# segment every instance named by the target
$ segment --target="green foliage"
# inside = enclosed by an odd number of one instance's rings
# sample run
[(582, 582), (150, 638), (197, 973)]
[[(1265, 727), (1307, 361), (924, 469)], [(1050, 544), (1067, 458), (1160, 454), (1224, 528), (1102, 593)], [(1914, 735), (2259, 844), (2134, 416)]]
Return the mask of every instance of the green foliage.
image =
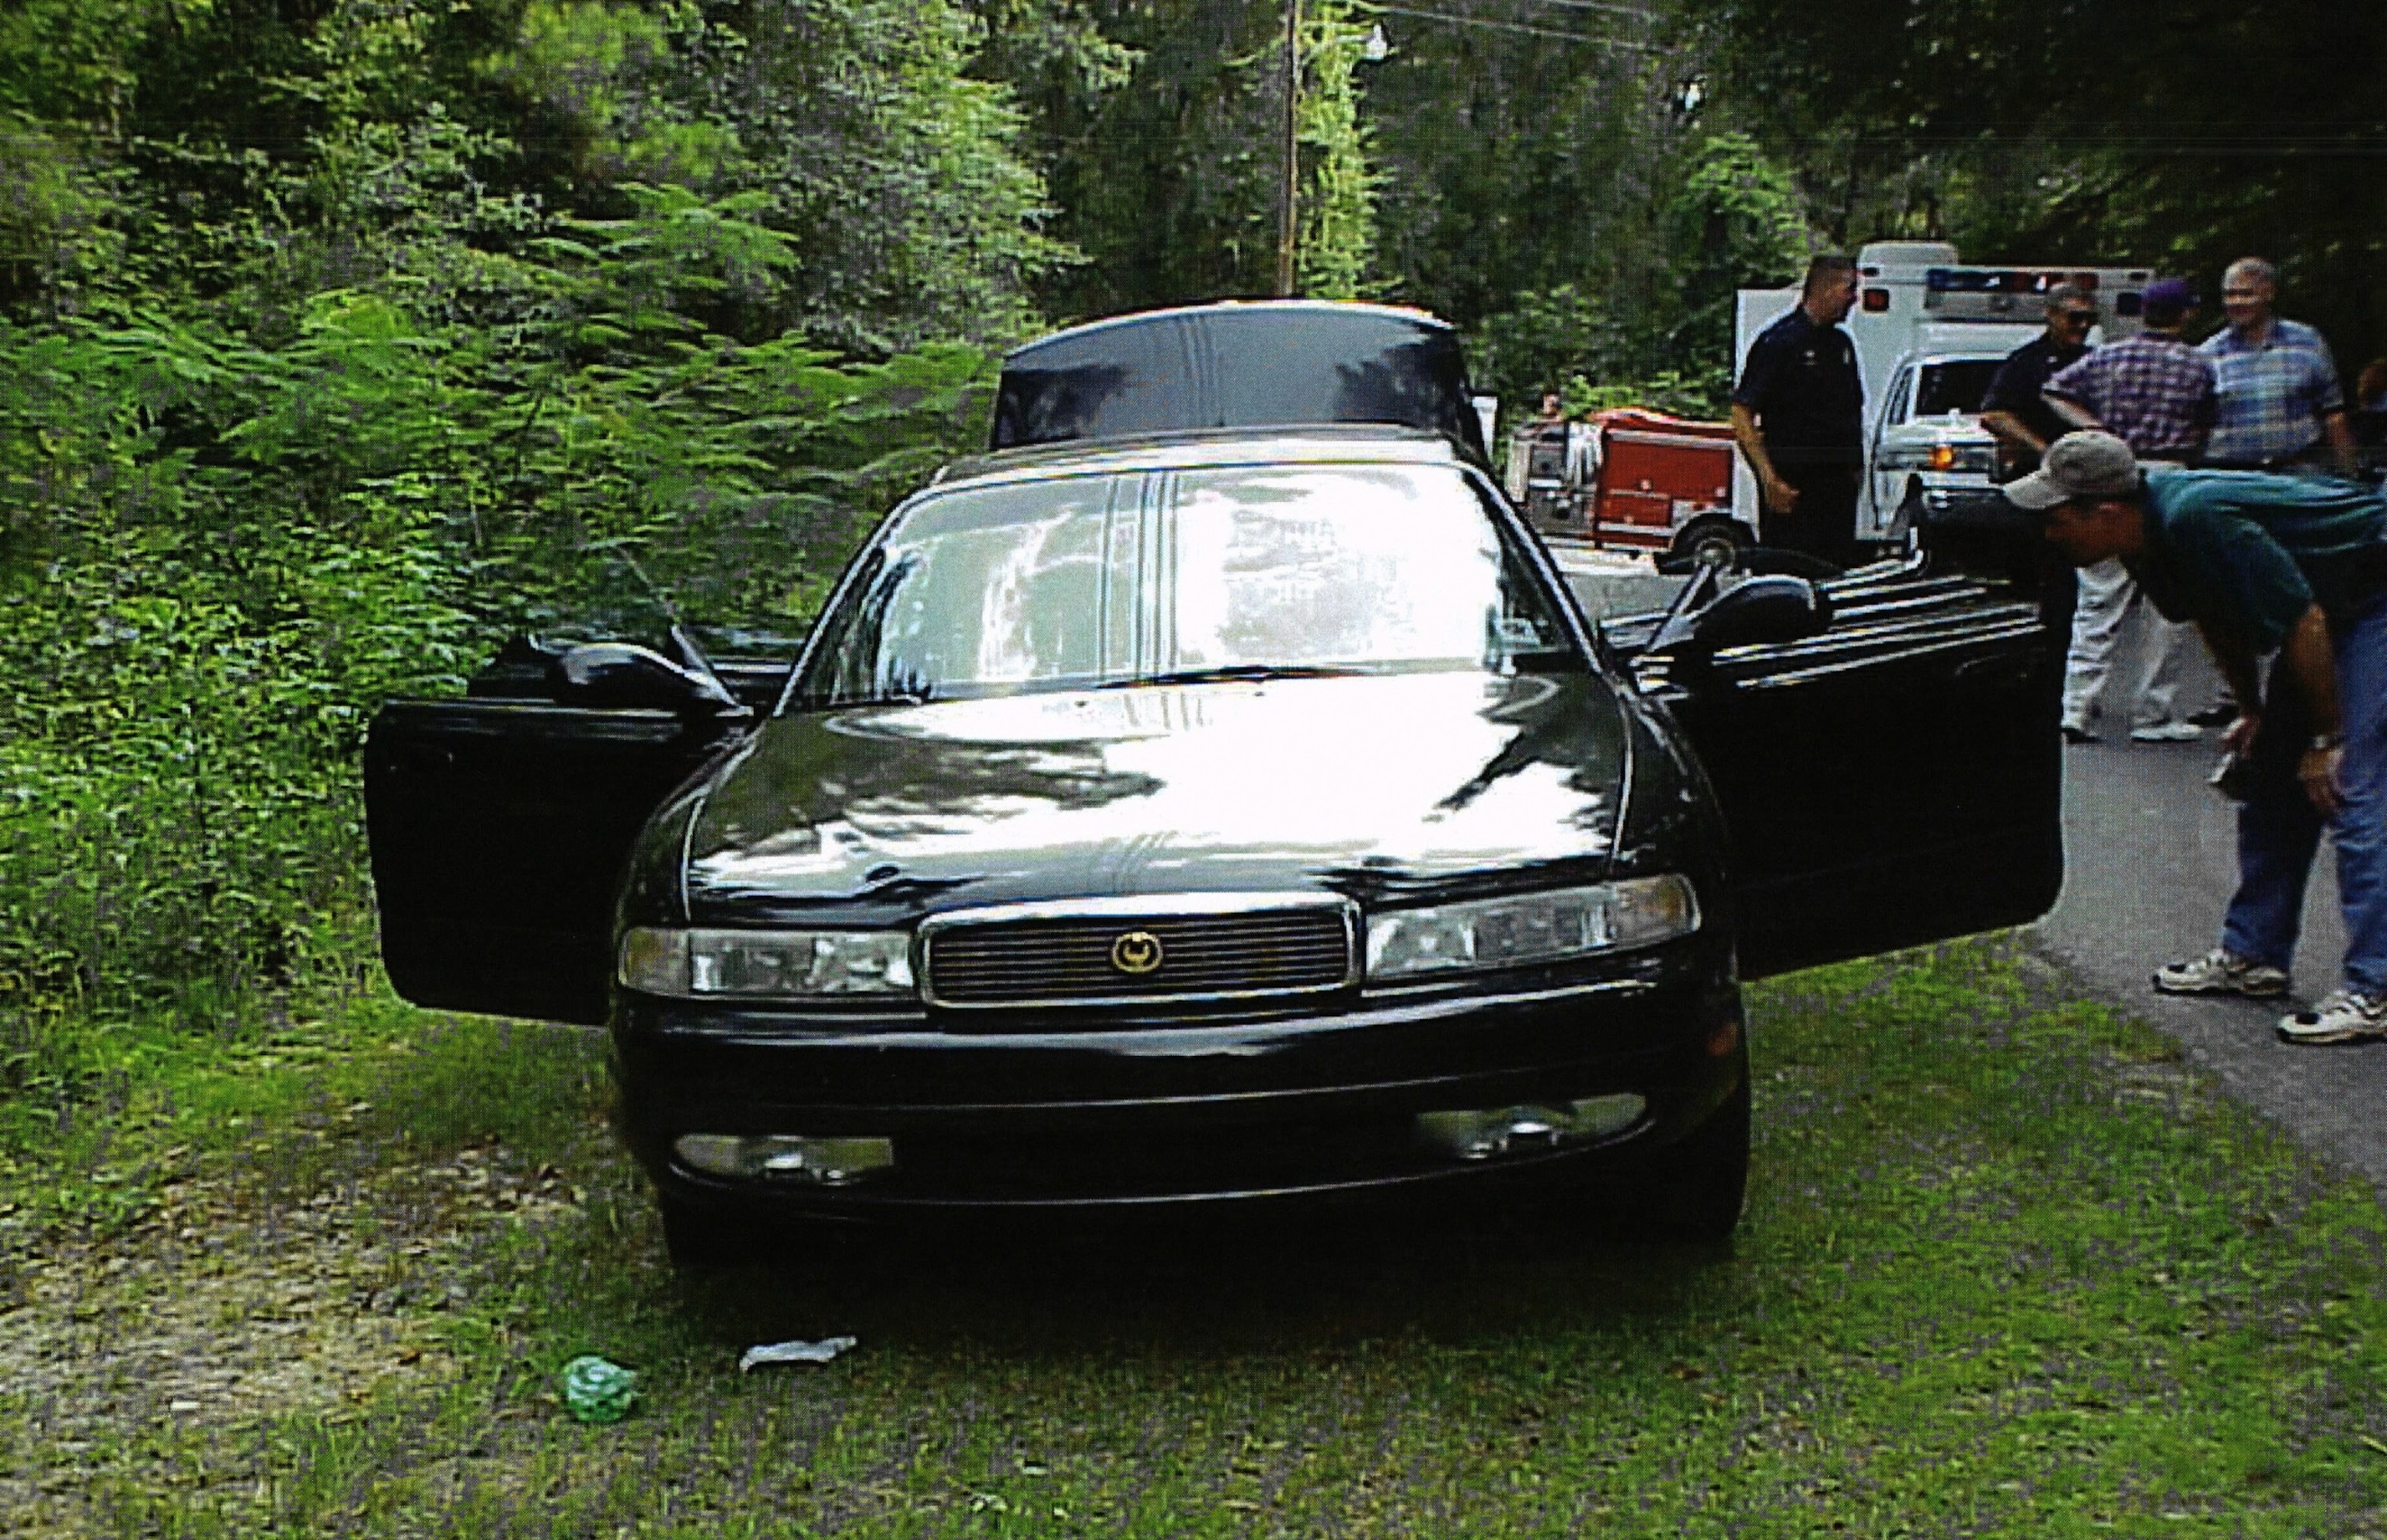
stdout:
[(1596, 384), (1584, 374), (1570, 375), (1561, 388), (1561, 408), (1569, 416), (1628, 407), (1640, 407), (1692, 420), (1720, 418), (1727, 409), (1731, 382), (1728, 369), (1720, 367), (1694, 374), (1671, 370), (1642, 379), (1613, 380)]
[(952, 0), (740, 0), (710, 9), (676, 41), (669, 69), (648, 72), (631, 96), (640, 120), (701, 125), (717, 135), (718, 166), (695, 187), (712, 196), (752, 195), (751, 218), (787, 235), (795, 259), (770, 290), (743, 297), (725, 327), (751, 339), (795, 329), (825, 347), (880, 355), (940, 339), (997, 344), (1029, 329), (1029, 286), (1038, 278), (1076, 259), (1074, 249), (1045, 235), (1045, 182), (1014, 152), (1024, 124), (1005, 88), (968, 74), (980, 24)]
[(967, 7), (984, 27), (986, 42), (974, 61), (973, 73), (1011, 86), (1029, 123), (1025, 142), (1032, 147), (1034, 164), (1050, 167), (1059, 157), (1068, 139), (1106, 94), (1127, 83), (1137, 61), (1137, 54), (1104, 31), (1117, 6), (1105, 0), (967, 0)]
[[(175, 258), (155, 285), (221, 297), (241, 317), (284, 313), (314, 289), (365, 282), (423, 246), (468, 247), (474, 270), (518, 250), (548, 217), (617, 219), (631, 211), (628, 184), (677, 185), (709, 203), (739, 199), (746, 217), (787, 238), (797, 259), (706, 322), (745, 342), (797, 332), (815, 345), (879, 357), (934, 339), (1006, 342), (1029, 326), (1029, 285), (1074, 254), (1044, 234), (1046, 188), (1017, 149), (1023, 125), (1005, 87), (970, 73), (982, 25), (953, 0), (499, 0), (473, 7), (437, 0), (331, 0), (318, 8), (187, 5), (115, 40), (109, 68), (124, 80), (121, 158), (143, 174), (120, 218), (160, 225)], [(390, 244), (392, 225), (428, 215), (448, 240)]]
[(1688, 175), (1666, 212), (1678, 290), (1670, 340), (1679, 357), (1713, 368), (1724, 368), (1731, 356), (1736, 292), (1742, 287), (1783, 286), (1798, 281), (1813, 245), (1795, 183), (1786, 169), (1768, 158), (1751, 136), (1734, 133), (1707, 137), (1689, 159)]
[(1682, 64), (1647, 52), (1647, 27), (1558, 16), (1555, 8), (1530, 32), (1429, 22), (1388, 12), (1382, 18), (1394, 47), (1389, 58), (1370, 68), (1369, 103), (1383, 166), (1380, 266), (1405, 297), (1471, 330), (1568, 287), (1591, 297), (1618, 328), (1642, 327), (1666, 301), (1670, 259), (1661, 213), (1679, 182), (1685, 128), (1668, 103)]
[(32, 119), (0, 109), (0, 307), (25, 306), (75, 284), (79, 236), (95, 217), (94, 200), (81, 184), (85, 169), (80, 157), (64, 139)]
[(1570, 283), (1547, 291), (1519, 293), (1509, 307), (1484, 319), (1479, 327), (1472, 358), (1478, 377), (1510, 403), (1535, 399), (1542, 390), (1557, 388), (1569, 377), (1604, 377), (1630, 370), (1633, 343), (1624, 322), (1602, 297)]
[(0, 114), (59, 123), (110, 123), (120, 116), (140, 82), (128, 58), (128, 50), (153, 24), (176, 25), (183, 14), (204, 11), (208, 0), (19, 0), (0, 11)]
[[(964, 76), (976, 23), (951, 7), (815, 6), (794, 13), (542, 5), (483, 14), (423, 0), (338, 0), (314, 15), (199, 5), (116, 14), (117, 31), (84, 26), (102, 7), (57, 6), (53, 32), (0, 27), (0, 1097), (63, 1106), (104, 1077), (95, 1023), (161, 1019), (220, 1034), (273, 990), (336, 984), (370, 971), (372, 923), (354, 763), (371, 712), (393, 694), (454, 692), (504, 635), (531, 626), (652, 634), (666, 617), (799, 635), (854, 543), (933, 463), (983, 441), (992, 342), (1026, 328), (1025, 278), (1058, 250), (1033, 229), (1041, 185), (1005, 147), (1016, 125), (999, 85)], [(801, 21), (726, 119), (704, 118), (713, 62), (746, 47), (729, 29)], [(815, 113), (807, 81), (839, 100)]]
[[(1054, 6), (1053, 14), (1093, 13), (1118, 52), (1105, 57), (1106, 73), (1058, 75), (1048, 66), (1027, 96), (1038, 142), (1051, 145), (1056, 234), (1088, 257), (1085, 264), (1052, 271), (1042, 287), (1054, 311), (1081, 316), (1275, 291), (1285, 123), (1285, 34), (1283, 0), (1092, 0), (1084, 7)], [(1376, 113), (1363, 110), (1365, 8), (1344, 0), (1307, 0), (1300, 41), (1297, 288), (1316, 297), (1353, 297), (1378, 288)], [(1118, 64), (1127, 65), (1125, 83), (1109, 86)]]
[(372, 704), (395, 693), (450, 690), (505, 632), (567, 620), (653, 629), (662, 600), (691, 622), (752, 622), (799, 631), (845, 553), (898, 491), (980, 432), (986, 354), (953, 345), (869, 366), (845, 366), (789, 337), (747, 347), (708, 333), (668, 306), (785, 259), (777, 236), (722, 209), (659, 195), (638, 218), (590, 228), (544, 279), (557, 314), (508, 338), (427, 320), (394, 294), (335, 289), (312, 296), (290, 343), (273, 349), (159, 316), (0, 333), (0, 487), (9, 504), (1, 664), (28, 686), (0, 701), (0, 998), (86, 1004), (141, 992), (143, 982), (207, 975), (255, 985), (326, 957), (349, 960), (362, 923), (352, 763)]
[[(638, 123), (631, 119), (634, 82), (666, 65), (676, 34), (696, 26), (695, 6), (673, 7), (668, 15), (592, 0), (532, 0), (523, 9), (513, 49), (489, 61), (489, 73), (510, 81), (543, 105), (579, 125), (582, 167), (642, 177), (652, 170), (640, 149), (665, 125)], [(717, 125), (706, 125), (733, 145), (735, 135)], [(711, 168), (688, 168), (700, 177)]]
[(1297, 206), (1296, 292), (1307, 297), (1347, 300), (1361, 297), (1373, 255), (1375, 200), (1379, 177), (1370, 161), (1370, 134), (1362, 116), (1357, 70), (1361, 62), (1369, 28), (1353, 20), (1350, 5), (1322, 0), (1307, 19), (1301, 48), (1305, 74), (1296, 120), (1297, 142), (1307, 153), (1301, 157), (1301, 191)]
[[(1610, 392), (1671, 373), (1699, 383), (1727, 365), (1732, 291), (1776, 278), (1809, 248), (1801, 192), (1749, 136), (1708, 127), (1683, 93), (1701, 69), (1697, 47), (1670, 50), (1664, 24), (1569, 16), (1522, 27), (1497, 18), (1409, 16), (1337, 0), (1308, 0), (1304, 12), (1299, 289), (1320, 297), (1383, 298), (1419, 304), (1458, 323), (1468, 335), (1479, 380), (1516, 405), (1577, 376)], [(984, 12), (1093, 19), (1134, 57), (1130, 82), (1106, 94), (1065, 69), (1006, 63), (1007, 78), (1022, 82), (1034, 143), (1049, 147), (1058, 234), (1092, 259), (1045, 279), (1052, 309), (1083, 315), (1272, 290), (1283, 113), (1282, 0), (1024, 0), (990, 4)], [(1393, 45), (1383, 59), (1362, 57), (1368, 32), (1382, 23)], [(1678, 406), (1710, 394), (1701, 382), (1669, 395)]]
[(1617, 295), (1571, 284), (1517, 296), (1508, 308), (1484, 319), (1477, 348), (1479, 375), (1512, 403), (1531, 403), (1543, 389), (1562, 389), (1570, 411), (1637, 404), (1695, 418), (1721, 415), (1728, 390), (1735, 297), (1739, 288), (1783, 284), (1796, 280), (1812, 242), (1792, 178), (1744, 133), (1709, 136), (1681, 159), (1682, 177), (1656, 222), (1665, 258), (1663, 274), (1650, 280), (1644, 305), (1623, 305)]

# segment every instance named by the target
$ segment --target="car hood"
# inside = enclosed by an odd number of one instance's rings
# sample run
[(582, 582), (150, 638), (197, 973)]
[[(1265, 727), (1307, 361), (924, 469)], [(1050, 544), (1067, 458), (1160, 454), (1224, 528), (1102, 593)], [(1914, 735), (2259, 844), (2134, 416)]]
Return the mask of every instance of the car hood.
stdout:
[(1994, 438), (1980, 424), (1977, 416), (1957, 415), (1915, 420), (1883, 429), (1880, 441), (1884, 447), (1911, 445), (1926, 447), (1938, 443), (1994, 443)]
[(1624, 729), (1611, 687), (1598, 675), (1492, 676), (1472, 671), (1105, 689), (799, 713), (770, 720), (718, 771), (688, 835), (684, 894), (693, 921), (839, 915), (873, 924), (960, 904), (1114, 894), (1333, 889), (1368, 902), (1397, 891), (1453, 893), (1507, 885), (1537, 872), (1544, 881), (1597, 879), (1612, 852), (1626, 759)]

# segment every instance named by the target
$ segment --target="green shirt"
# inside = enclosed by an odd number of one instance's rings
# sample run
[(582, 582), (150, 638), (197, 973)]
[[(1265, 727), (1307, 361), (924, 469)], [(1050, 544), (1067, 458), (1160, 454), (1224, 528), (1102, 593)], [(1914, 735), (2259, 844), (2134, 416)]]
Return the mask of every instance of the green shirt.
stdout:
[(2143, 501), (2146, 550), (2126, 563), (2160, 611), (2174, 620), (2197, 620), (2233, 633), (2259, 653), (2273, 650), (2317, 601), (2338, 630), (2367, 601), (2387, 589), (2387, 499), (2355, 484), (2332, 478), (2245, 472), (2175, 471), (2148, 475)]

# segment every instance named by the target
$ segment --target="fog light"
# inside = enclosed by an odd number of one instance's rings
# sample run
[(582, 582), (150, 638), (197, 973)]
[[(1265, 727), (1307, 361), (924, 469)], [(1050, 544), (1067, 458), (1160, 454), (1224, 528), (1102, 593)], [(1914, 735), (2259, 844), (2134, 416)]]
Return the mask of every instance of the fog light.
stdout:
[(1522, 1105), (1493, 1109), (1431, 1112), (1418, 1116), (1419, 1133), (1431, 1144), (1460, 1159), (1480, 1160), (1532, 1154), (1610, 1136), (1633, 1125), (1643, 1114), (1647, 1101), (1636, 1093), (1615, 1093), (1556, 1105)]
[(675, 1142), (674, 1152), (681, 1162), (694, 1169), (713, 1175), (841, 1186), (895, 1164), (891, 1141), (874, 1137), (815, 1138), (787, 1135), (736, 1136), (701, 1133), (682, 1135)]

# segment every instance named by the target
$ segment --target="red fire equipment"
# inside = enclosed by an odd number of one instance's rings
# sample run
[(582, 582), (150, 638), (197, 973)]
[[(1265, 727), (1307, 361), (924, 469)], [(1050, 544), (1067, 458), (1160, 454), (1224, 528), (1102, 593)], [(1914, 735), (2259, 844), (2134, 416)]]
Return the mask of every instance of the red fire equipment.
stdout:
[(1694, 525), (1717, 528), (1719, 536), (1747, 540), (1755, 533), (1730, 524), (1735, 448), (1728, 423), (1686, 420), (1639, 409), (1623, 409), (1596, 414), (1597, 461), (1587, 533), (1596, 544), (1665, 550), (1685, 542)]

